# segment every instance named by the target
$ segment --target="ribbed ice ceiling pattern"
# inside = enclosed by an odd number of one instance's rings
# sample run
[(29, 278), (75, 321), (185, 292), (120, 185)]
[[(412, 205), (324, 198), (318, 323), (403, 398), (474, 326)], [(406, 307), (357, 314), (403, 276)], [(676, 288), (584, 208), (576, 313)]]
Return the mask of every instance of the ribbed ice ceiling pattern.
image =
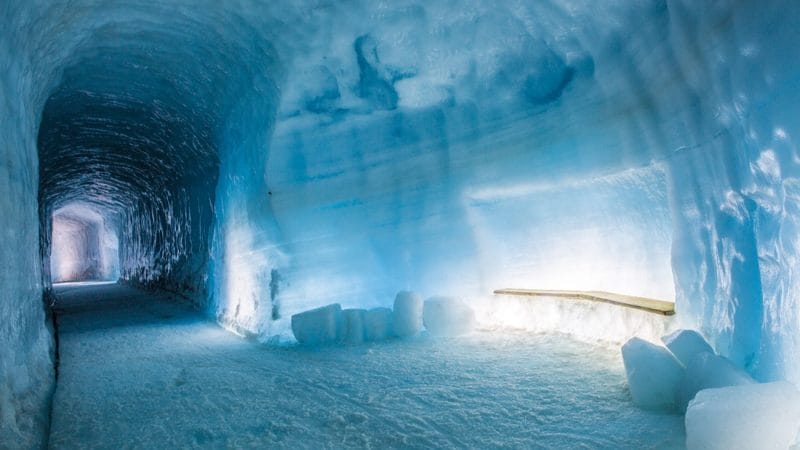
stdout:
[[(216, 185), (220, 162), (219, 149), (224, 131), (231, 128), (229, 115), (249, 92), (274, 87), (273, 55), (269, 45), (245, 23), (238, 27), (212, 27), (224, 11), (212, 8), (199, 16), (187, 16), (164, 6), (134, 14), (132, 19), (109, 23), (92, 31), (91, 37), (74, 51), (45, 104), (39, 129), (40, 189), (42, 223), (48, 229), (51, 212), (75, 202), (90, 204), (117, 228), (122, 241), (120, 247), (123, 279), (179, 289), (201, 289)], [(277, 106), (266, 100), (261, 106), (269, 115)]]

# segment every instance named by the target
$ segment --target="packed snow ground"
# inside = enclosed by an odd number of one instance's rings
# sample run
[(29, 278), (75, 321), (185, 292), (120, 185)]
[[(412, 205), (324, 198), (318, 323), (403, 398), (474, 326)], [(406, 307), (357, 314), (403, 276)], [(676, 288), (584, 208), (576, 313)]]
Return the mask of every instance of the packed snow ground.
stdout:
[(183, 300), (109, 283), (92, 285), (72, 284), (56, 286), (60, 347), (59, 377), (54, 400), (50, 444), (51, 448), (159, 448), (182, 447), (340, 448), (344, 447), (405, 448), (459, 447), (464, 448), (680, 448), (684, 446), (683, 416), (642, 411), (631, 403), (618, 350), (573, 341), (563, 336), (513, 332), (478, 332), (458, 339), (430, 338), (318, 349), (265, 346), (237, 337), (205, 319)]

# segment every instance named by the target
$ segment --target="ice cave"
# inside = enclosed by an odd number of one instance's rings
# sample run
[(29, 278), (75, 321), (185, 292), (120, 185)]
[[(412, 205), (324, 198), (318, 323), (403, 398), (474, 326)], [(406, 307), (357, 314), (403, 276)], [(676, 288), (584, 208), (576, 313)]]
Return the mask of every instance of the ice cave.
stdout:
[(0, 357), (0, 448), (604, 448), (800, 449), (800, 151), (800, 2), (789, 0), (502, 0), (494, 1), (242, 0), (4, 0), (0, 2)]

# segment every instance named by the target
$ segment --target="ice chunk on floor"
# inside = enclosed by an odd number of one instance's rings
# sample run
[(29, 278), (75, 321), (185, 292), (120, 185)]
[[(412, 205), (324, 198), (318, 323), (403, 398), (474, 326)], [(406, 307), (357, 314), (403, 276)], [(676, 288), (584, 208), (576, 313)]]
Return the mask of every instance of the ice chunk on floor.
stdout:
[(365, 339), (365, 309), (344, 309), (342, 312), (342, 321), (341, 338), (342, 342), (350, 344), (356, 344), (363, 343)]
[(783, 381), (771, 383), (743, 385), (701, 390), (689, 405), (685, 419), (688, 449), (726, 450), (747, 449), (786, 449), (790, 447), (800, 427), (800, 393), (793, 384)]
[(715, 353), (714, 350), (702, 336), (696, 331), (693, 330), (681, 329), (661, 338), (666, 346), (684, 366), (687, 366), (694, 356), (702, 352)]
[(756, 382), (748, 373), (737, 367), (729, 359), (710, 353), (704, 352), (695, 356), (688, 364), (682, 381), (678, 390), (678, 403), (681, 410), (685, 410), (688, 404), (698, 392), (705, 389), (741, 385), (755, 384)]
[(423, 323), (422, 318), (422, 312), (423, 304), (421, 298), (415, 293), (406, 291), (402, 291), (397, 294), (394, 302), (393, 321), (393, 330), (395, 335), (399, 337), (407, 337), (416, 335), (421, 331)]
[(305, 345), (318, 345), (330, 343), (337, 341), (340, 331), (342, 319), (342, 312), (340, 304), (332, 304), (326, 306), (303, 312), (293, 315), (291, 319), (291, 327), (294, 335), (298, 342)]
[(473, 310), (465, 303), (460, 299), (449, 297), (434, 297), (424, 301), (423, 314), (423, 322), (428, 332), (436, 335), (453, 336), (463, 334), (473, 330), (475, 323), (475, 315)]
[(648, 409), (673, 409), (676, 405), (676, 393), (684, 374), (684, 368), (671, 352), (665, 348), (636, 337), (627, 341), (622, 348), (622, 354), (629, 388), (635, 404)]
[(392, 324), (393, 316), (391, 308), (378, 307), (366, 311), (365, 316), (365, 338), (369, 341), (378, 341), (387, 339), (393, 336)]

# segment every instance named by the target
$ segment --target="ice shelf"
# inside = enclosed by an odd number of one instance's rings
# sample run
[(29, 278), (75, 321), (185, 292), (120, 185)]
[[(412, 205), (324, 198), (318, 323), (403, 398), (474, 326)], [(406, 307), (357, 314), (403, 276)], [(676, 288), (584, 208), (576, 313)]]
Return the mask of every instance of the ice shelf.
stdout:
[(624, 307), (632, 308), (663, 315), (670, 316), (675, 314), (675, 303), (667, 301), (598, 291), (545, 290), (505, 288), (495, 290), (493, 294), (500, 295), (506, 295), (536, 297), (553, 297), (566, 299), (594, 301), (608, 303)]

